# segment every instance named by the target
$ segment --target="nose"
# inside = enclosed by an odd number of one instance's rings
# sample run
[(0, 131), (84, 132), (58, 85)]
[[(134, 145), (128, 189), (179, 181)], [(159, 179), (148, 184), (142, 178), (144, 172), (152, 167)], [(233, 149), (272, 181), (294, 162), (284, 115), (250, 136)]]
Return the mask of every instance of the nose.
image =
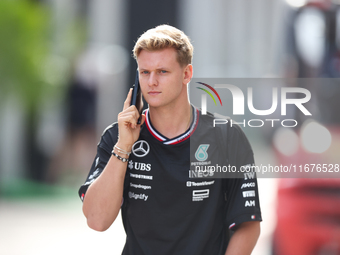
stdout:
[(153, 86), (157, 86), (158, 84), (157, 76), (155, 72), (150, 72), (149, 78), (148, 80), (148, 84), (150, 87)]

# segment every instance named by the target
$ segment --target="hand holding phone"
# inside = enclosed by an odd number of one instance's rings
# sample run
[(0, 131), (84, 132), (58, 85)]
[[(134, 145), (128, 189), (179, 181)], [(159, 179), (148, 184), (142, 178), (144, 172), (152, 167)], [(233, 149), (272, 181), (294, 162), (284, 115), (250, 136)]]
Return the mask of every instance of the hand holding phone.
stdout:
[(135, 105), (140, 115), (138, 120), (137, 123), (137, 124), (141, 124), (143, 105), (142, 94), (140, 88), (139, 77), (139, 73), (137, 68), (136, 72), (135, 83), (133, 86), (133, 88), (131, 102), (130, 106), (131, 105)]

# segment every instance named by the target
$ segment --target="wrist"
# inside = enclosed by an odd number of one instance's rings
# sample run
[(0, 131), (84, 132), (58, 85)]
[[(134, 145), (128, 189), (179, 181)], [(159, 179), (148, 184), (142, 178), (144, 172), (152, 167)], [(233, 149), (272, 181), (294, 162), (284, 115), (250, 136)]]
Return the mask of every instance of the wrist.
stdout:
[(114, 151), (122, 150), (120, 151), (124, 151), (130, 153), (131, 153), (133, 144), (132, 145), (128, 144), (125, 144), (121, 142), (118, 139), (118, 141), (115, 145), (113, 149), (116, 147), (116, 150)]
[(128, 162), (129, 158), (128, 157), (124, 157), (120, 156), (117, 152), (116, 154), (114, 150), (112, 150), (112, 155), (115, 157), (119, 160), (123, 162), (124, 163)]
[(116, 151), (117, 153), (127, 155), (127, 157), (129, 157), (131, 153), (131, 151), (128, 151), (124, 150), (116, 145), (115, 144), (113, 151)]
[(120, 156), (119, 157), (124, 159), (128, 159), (131, 153), (132, 148), (132, 144), (131, 146), (127, 145), (120, 144), (118, 141), (114, 146), (112, 152), (112, 154), (116, 154), (114, 155), (118, 158), (116, 155)]
[(130, 151), (126, 151), (117, 146), (117, 144), (113, 147), (112, 154), (112, 155), (116, 157), (118, 159), (124, 163), (128, 161), (130, 153), (131, 153)]

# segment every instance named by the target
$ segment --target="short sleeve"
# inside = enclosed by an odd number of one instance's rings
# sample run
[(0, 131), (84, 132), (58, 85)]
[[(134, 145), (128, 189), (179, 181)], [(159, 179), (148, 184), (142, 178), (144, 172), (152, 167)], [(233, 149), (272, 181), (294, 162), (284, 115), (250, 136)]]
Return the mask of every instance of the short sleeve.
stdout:
[[(230, 230), (244, 222), (251, 221), (262, 221), (262, 219), (259, 201), (258, 184), (255, 172), (239, 172), (238, 178), (225, 179), (226, 193), (226, 223)], [(229, 161), (230, 165), (235, 166), (237, 170), (246, 169), (252, 169), (248, 167), (254, 165), (254, 158), (251, 146), (245, 135), (239, 126), (234, 126), (229, 129), (230, 131), (228, 138), (229, 141), (228, 146)]]
[(78, 192), (80, 198), (83, 202), (87, 190), (91, 183), (95, 181), (100, 175), (104, 169), (111, 156), (111, 152), (118, 139), (118, 126), (116, 122), (105, 129), (102, 135), (99, 143), (97, 146), (97, 153), (93, 162), (91, 168), (84, 184), (80, 188)]

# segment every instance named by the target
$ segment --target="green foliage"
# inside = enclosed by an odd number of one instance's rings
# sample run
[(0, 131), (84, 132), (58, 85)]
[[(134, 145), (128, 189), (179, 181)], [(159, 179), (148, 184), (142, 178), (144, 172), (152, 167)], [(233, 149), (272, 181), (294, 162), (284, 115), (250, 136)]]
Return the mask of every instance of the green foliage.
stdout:
[(30, 2), (22, 0), (1, 0), (0, 3), (0, 101), (9, 93), (13, 92), (19, 95), (24, 104), (29, 111), (33, 109), (42, 91), (43, 86), (46, 86), (43, 77), (44, 74), (43, 69), (48, 51), (48, 25), (50, 20), (48, 11), (40, 5)]

